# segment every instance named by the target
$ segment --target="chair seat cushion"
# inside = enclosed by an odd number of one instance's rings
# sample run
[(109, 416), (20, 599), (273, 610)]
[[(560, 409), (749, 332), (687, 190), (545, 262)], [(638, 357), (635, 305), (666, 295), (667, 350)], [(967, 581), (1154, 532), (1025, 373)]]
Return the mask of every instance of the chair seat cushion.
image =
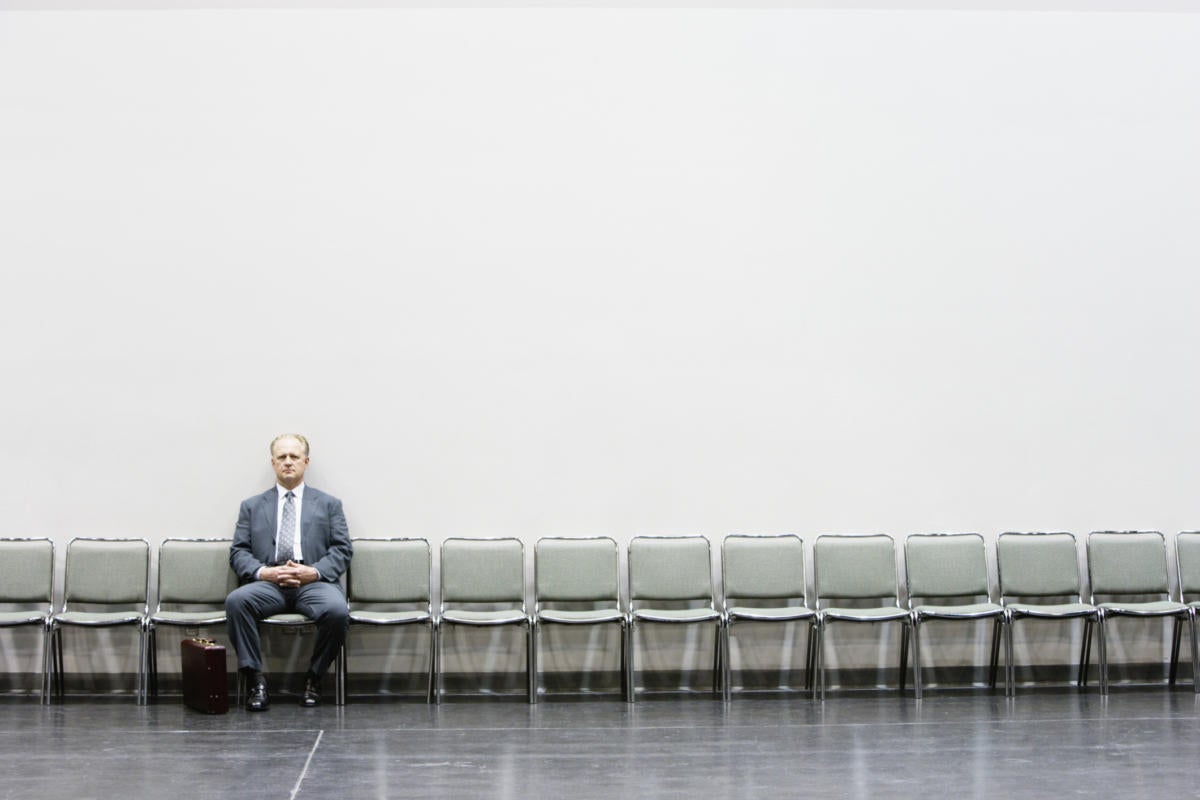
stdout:
[(527, 623), (528, 618), (524, 612), (518, 609), (484, 610), (458, 609), (448, 609), (442, 612), (442, 621), (460, 624), (475, 625), (492, 625), (523, 624)]
[(428, 622), (432, 617), (427, 611), (416, 609), (397, 611), (382, 611), (356, 610), (350, 612), (350, 619), (351, 623), (382, 625), (396, 625)]
[(130, 611), (114, 611), (112, 612), (64, 612), (57, 614), (54, 618), (55, 622), (68, 625), (89, 626), (97, 626), (95, 627), (140, 623), (144, 618), (141, 613)]
[(838, 621), (853, 621), (870, 622), (900, 620), (910, 616), (908, 611), (896, 606), (885, 606), (870, 608), (853, 608), (831, 607), (821, 610), (820, 614), (821, 620)]
[(806, 619), (816, 616), (816, 612), (811, 609), (800, 606), (770, 607), (734, 606), (726, 610), (729, 620), (737, 619), (751, 621), (786, 621)]
[(29, 610), (22, 610), (18, 611), (10, 611), (0, 612), (0, 626), (14, 626), (43, 623), (48, 615), (46, 612), (41, 612)]
[(1134, 616), (1166, 616), (1186, 613), (1187, 607), (1180, 603), (1172, 601), (1152, 601), (1150, 602), (1133, 602), (1129, 603), (1115, 602), (1107, 602), (1096, 604), (1107, 614)]
[(634, 611), (632, 616), (636, 620), (671, 623), (690, 623), (714, 620), (721, 618), (718, 612), (710, 608), (690, 608), (670, 609), (642, 608)]
[(161, 611), (154, 614), (149, 618), (152, 623), (169, 625), (188, 626), (220, 625), (226, 623), (226, 616), (224, 611), (195, 611), (191, 612), (175, 611)]
[(1065, 618), (1089, 616), (1094, 616), (1097, 612), (1095, 607), (1085, 603), (1041, 604), (1009, 603), (1008, 607), (1015, 617), (1058, 618)]
[(599, 609), (544, 609), (538, 612), (537, 618), (539, 622), (544, 622), (564, 624), (595, 624), (620, 621), (624, 619), (624, 615), (620, 610), (609, 608)]
[(269, 624), (289, 626), (287, 625), (302, 625), (311, 624), (313, 621), (303, 614), (295, 613), (281, 613), (263, 619), (262, 622)]
[(994, 603), (982, 603), (951, 605), (933, 605), (929, 604), (919, 605), (914, 608), (914, 612), (918, 620), (925, 619), (977, 619), (1003, 615), (1004, 611), (1003, 607)]

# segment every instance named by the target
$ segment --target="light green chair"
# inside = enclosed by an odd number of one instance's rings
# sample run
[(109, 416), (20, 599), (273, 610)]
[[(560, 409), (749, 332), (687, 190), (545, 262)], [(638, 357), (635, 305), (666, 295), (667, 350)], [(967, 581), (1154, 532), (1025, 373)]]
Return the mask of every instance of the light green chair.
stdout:
[[(907, 597), (912, 616), (912, 646), (914, 689), (916, 699), (922, 699), (922, 680), (920, 639), (921, 626), (926, 622), (937, 620), (993, 620), (993, 627), (989, 684), (994, 689), (996, 682), (996, 662), (1002, 638), (1005, 646), (1005, 694), (1012, 695), (1012, 645), (1007, 613), (1002, 605), (993, 601), (988, 577), (985, 545), (982, 535), (971, 533), (961, 534), (920, 534), (909, 536), (905, 544)], [(972, 602), (946, 602), (965, 599)]]
[(148, 698), (156, 698), (158, 693), (157, 630), (159, 626), (190, 628), (222, 626), (226, 624), (225, 599), (238, 584), (236, 575), (230, 567), (229, 558), (231, 541), (227, 539), (200, 539), (168, 538), (160, 544), (158, 560), (158, 595), (155, 611), (146, 617), (147, 651), (147, 676)]
[(531, 699), (536, 700), (538, 692), (538, 664), (541, 628), (548, 624), (569, 626), (615, 624), (620, 628), (620, 670), (623, 693), (628, 699), (626, 634), (627, 619), (620, 602), (619, 579), (619, 551), (615, 541), (608, 537), (568, 538), (561, 537), (544, 537), (535, 546), (535, 586), (533, 668), (533, 691)]
[[(424, 538), (357, 538), (353, 541), (355, 557), (348, 570), (348, 597), (350, 608), (349, 620), (351, 625), (380, 626), (423, 625), (429, 628), (429, 651), (426, 699), (430, 704), (434, 701), (437, 636), (437, 625), (433, 614), (430, 585), (432, 561), (430, 543)], [(339, 673), (343, 700), (345, 695), (345, 668)]]
[[(139, 706), (146, 701), (146, 630), (145, 621), (148, 611), (149, 569), (149, 544), (143, 539), (112, 539), (79, 537), (70, 541), (67, 548), (63, 609), (52, 617), (51, 623), (55, 665), (54, 670), (59, 676), (59, 689), (61, 693), (63, 672), (62, 631), (64, 627), (101, 628), (131, 625), (137, 627), (139, 636), (137, 699)], [(80, 606), (86, 606), (89, 610), (75, 610)]]
[[(1082, 601), (1080, 574), (1076, 539), (1071, 533), (1021, 533), (1007, 532), (997, 537), (997, 565), (1001, 604), (1008, 610), (1010, 627), (1021, 619), (1042, 620), (1061, 620), (1082, 619), (1084, 624), (1076, 685), (1085, 689), (1087, 682), (1087, 664), (1094, 628), (1099, 618), (1099, 610), (1094, 606)], [(1010, 684), (1015, 692), (1015, 664), (1010, 670)], [(994, 652), (992, 670), (996, 670), (996, 656)], [(1044, 602), (1051, 599), (1060, 600), (1053, 603)]]
[[(450, 538), (444, 541), (441, 548), (441, 598), (438, 626), (443, 629), (447, 624), (477, 627), (515, 626), (525, 628), (526, 640), (527, 689), (529, 702), (535, 702), (534, 670), (535, 666), (533, 619), (527, 610), (525, 599), (524, 547), (519, 539), (509, 537), (492, 539)], [(442, 651), (445, 631), (441, 630), (438, 635), (435, 659), (437, 676), (434, 700), (440, 702), (442, 694)]]
[(716, 607), (711, 564), (711, 552), (708, 540), (702, 536), (638, 536), (630, 541), (628, 552), (630, 615), (627, 630), (627, 699), (632, 703), (636, 698), (636, 628), (639, 623), (678, 625), (712, 624), (714, 628), (713, 692), (721, 691), (721, 664), (722, 616)]
[(35, 626), (42, 628), (41, 703), (49, 703), (52, 680), (52, 647), (50, 622), (53, 611), (53, 595), (54, 545), (50, 539), (19, 539), (0, 539), (0, 572), (4, 577), (0, 582), (0, 604), (5, 610), (0, 611), (0, 628)]
[[(1188, 606), (1170, 599), (1165, 540), (1160, 532), (1092, 532), (1087, 538), (1091, 601), (1099, 610), (1099, 653), (1102, 693), (1108, 693), (1108, 669), (1106, 631), (1108, 620), (1119, 617), (1154, 618), (1174, 618), (1176, 627), (1192, 620), (1192, 612)], [(1198, 672), (1197, 644), (1193, 636), (1192, 641), (1193, 675)], [(1098, 597), (1112, 597), (1110, 601), (1097, 602)], [(1158, 596), (1157, 600), (1141, 599), (1148, 596)]]
[(730, 640), (735, 622), (781, 623), (809, 621), (805, 667), (807, 689), (814, 689), (813, 672), (815, 633), (817, 613), (807, 605), (805, 578), (804, 544), (800, 537), (793, 534), (756, 536), (733, 533), (724, 539), (722, 547), (722, 595), (724, 599), (724, 619), (721, 661), (723, 668), (722, 684), (726, 702), (732, 697), (732, 673)]
[[(826, 697), (824, 642), (828, 626), (835, 622), (870, 624), (897, 622), (902, 625), (900, 653), (899, 688), (904, 691), (908, 644), (912, 626), (912, 614), (900, 605), (894, 540), (886, 534), (856, 535), (826, 535), (818, 536), (814, 545), (814, 591), (817, 614), (816, 673), (821, 700)], [(832, 605), (833, 601), (851, 601), (854, 605)]]

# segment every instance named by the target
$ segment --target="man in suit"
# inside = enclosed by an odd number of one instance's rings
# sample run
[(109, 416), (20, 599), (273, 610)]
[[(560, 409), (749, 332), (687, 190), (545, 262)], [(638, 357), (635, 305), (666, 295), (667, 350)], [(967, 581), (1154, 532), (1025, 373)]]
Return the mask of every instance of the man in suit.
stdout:
[(351, 560), (352, 546), (341, 501), (304, 484), (303, 477), (309, 461), (309, 442), (300, 434), (282, 434), (270, 443), (271, 461), (278, 484), (262, 494), (242, 501), (230, 554), (230, 564), (242, 584), (226, 598), (227, 628), (248, 687), (247, 711), (266, 711), (269, 707), (269, 694), (262, 664), (258, 621), (274, 614), (294, 611), (305, 615), (315, 622), (317, 635), (300, 705), (309, 708), (320, 704), (321, 679), (343, 645), (348, 628), (348, 604), (338, 582)]

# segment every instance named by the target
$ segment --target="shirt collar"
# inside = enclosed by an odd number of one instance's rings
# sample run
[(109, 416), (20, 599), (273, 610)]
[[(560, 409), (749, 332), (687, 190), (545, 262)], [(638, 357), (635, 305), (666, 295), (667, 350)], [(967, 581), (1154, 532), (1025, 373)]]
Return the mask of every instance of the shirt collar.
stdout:
[[(302, 501), (305, 485), (302, 481), (296, 488), (291, 490), (294, 494), (297, 500)], [(279, 499), (282, 499), (289, 490), (277, 483), (276, 487)]]

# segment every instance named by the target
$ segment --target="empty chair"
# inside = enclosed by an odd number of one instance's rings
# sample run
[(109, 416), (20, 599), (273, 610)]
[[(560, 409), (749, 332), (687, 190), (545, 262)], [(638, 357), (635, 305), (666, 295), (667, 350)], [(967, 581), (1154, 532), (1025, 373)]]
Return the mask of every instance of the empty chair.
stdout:
[[(1122, 616), (1144, 618), (1174, 618), (1176, 626), (1192, 621), (1189, 606), (1170, 600), (1165, 539), (1160, 532), (1092, 532), (1087, 540), (1092, 603), (1100, 609), (1099, 626), (1099, 653), (1102, 694), (1108, 692), (1107, 626), (1110, 619)], [(1197, 673), (1197, 644), (1192, 638), (1193, 676)], [(1101, 597), (1112, 597), (1109, 601), (1097, 602)], [(1158, 600), (1144, 600), (1148, 596), (1158, 596)]]
[(0, 604), (6, 610), (0, 610), (0, 627), (40, 626), (42, 632), (41, 702), (48, 703), (50, 698), (52, 676), (51, 667), (53, 663), (50, 620), (53, 612), (53, 587), (54, 547), (52, 541), (46, 538), (34, 539), (0, 539), (0, 572), (4, 577), (0, 584)]
[[(995, 666), (1001, 638), (1005, 645), (1006, 671), (1005, 694), (1011, 694), (1012, 651), (1007, 616), (1003, 606), (992, 601), (986, 561), (986, 552), (983, 537), (978, 534), (922, 534), (909, 536), (906, 541), (906, 581), (909, 607), (912, 613), (912, 649), (915, 698), (920, 699), (922, 695), (920, 632), (923, 623), (933, 620), (993, 620), (993, 630), (990, 684), (994, 689), (996, 681)], [(973, 600), (966, 603), (945, 601), (960, 600)], [(928, 601), (943, 601), (916, 603), (918, 598)]]
[[(1190, 608), (1189, 629), (1193, 649), (1197, 648), (1196, 639), (1196, 617), (1200, 610), (1200, 532), (1180, 532), (1176, 538), (1176, 562), (1181, 601)], [(1177, 670), (1182, 630), (1180, 622), (1176, 619), (1172, 639), (1171, 670), (1169, 681), (1174, 684)], [(1197, 689), (1200, 677), (1193, 672), (1193, 688)]]
[[(136, 626), (139, 638), (137, 700), (140, 705), (145, 700), (146, 652), (146, 635), (145, 620), (148, 610), (149, 544), (143, 539), (108, 539), (79, 537), (72, 540), (67, 549), (63, 608), (51, 620), (55, 670), (61, 678), (63, 673), (62, 628), (66, 626), (89, 628)], [(74, 610), (80, 606), (87, 606), (90, 610)]]
[[(816, 609), (818, 613), (815, 670), (821, 699), (825, 698), (825, 675), (824, 642), (828, 626), (834, 622), (871, 623), (899, 622), (902, 626), (899, 665), (899, 689), (904, 690), (908, 643), (913, 618), (908, 610), (900, 606), (894, 539), (884, 534), (866, 535), (821, 535), (814, 544), (814, 588)], [(853, 601), (855, 605), (831, 605), (829, 601)]]
[(804, 566), (804, 545), (800, 537), (790, 534), (769, 536), (735, 535), (726, 536), (722, 548), (722, 572), (724, 607), (724, 623), (721, 661), (723, 668), (722, 684), (726, 701), (731, 698), (731, 655), (730, 640), (734, 623), (741, 621), (769, 623), (809, 622), (805, 668), (809, 689), (815, 685), (812, 676), (817, 613), (807, 606)]
[(621, 607), (619, 588), (619, 552), (616, 542), (608, 537), (573, 538), (545, 537), (538, 541), (535, 548), (535, 580), (533, 690), (531, 700), (537, 697), (539, 649), (542, 627), (546, 624), (572, 626), (615, 624), (619, 628), (620, 654), (619, 663), (623, 694), (628, 695), (626, 660), (626, 616)]
[(226, 623), (225, 598), (237, 585), (237, 579), (229, 564), (230, 539), (190, 539), (168, 538), (160, 545), (158, 563), (158, 597), (155, 611), (146, 617), (147, 645), (147, 691), (150, 698), (157, 697), (157, 628), (161, 625), (176, 627), (203, 627), (222, 626)]
[[(441, 550), (441, 599), (438, 626), (459, 625), (478, 627), (511, 626), (524, 627), (526, 636), (527, 689), (530, 703), (536, 702), (533, 670), (535, 664), (533, 622), (525, 603), (524, 549), (522, 542), (515, 538), (477, 539), (451, 538), (443, 542)], [(440, 702), (442, 691), (442, 652), (445, 637), (440, 632), (437, 638), (435, 702)]]
[(701, 536), (652, 537), (642, 536), (631, 539), (628, 550), (630, 605), (630, 619), (627, 631), (627, 699), (632, 703), (636, 695), (636, 657), (635, 636), (637, 623), (680, 625), (712, 624), (714, 633), (713, 662), (713, 691), (720, 691), (721, 669), (721, 638), (722, 617), (715, 604), (711, 565), (711, 552), (708, 540)]
[[(437, 626), (432, 611), (430, 584), (432, 559), (429, 542), (422, 538), (354, 539), (355, 558), (348, 570), (348, 598), (350, 606), (350, 625), (380, 626), (423, 625), (429, 628), (429, 651), (426, 688), (426, 702), (432, 702), (435, 688), (435, 661)], [(339, 681), (345, 687), (344, 669)]]
[[(1075, 537), (1069, 533), (1010, 533), (1002, 533), (997, 540), (997, 564), (1001, 604), (1008, 610), (1010, 627), (1021, 619), (1060, 620), (1082, 619), (1084, 624), (1076, 685), (1086, 687), (1086, 667), (1094, 625), (1098, 622), (1099, 612), (1095, 606), (1082, 601), (1078, 551)], [(1015, 664), (1010, 670), (1009, 682), (1015, 692)], [(994, 652), (992, 668), (994, 674), (997, 656)], [(1046, 601), (1051, 599), (1059, 600), (1052, 603)]]

